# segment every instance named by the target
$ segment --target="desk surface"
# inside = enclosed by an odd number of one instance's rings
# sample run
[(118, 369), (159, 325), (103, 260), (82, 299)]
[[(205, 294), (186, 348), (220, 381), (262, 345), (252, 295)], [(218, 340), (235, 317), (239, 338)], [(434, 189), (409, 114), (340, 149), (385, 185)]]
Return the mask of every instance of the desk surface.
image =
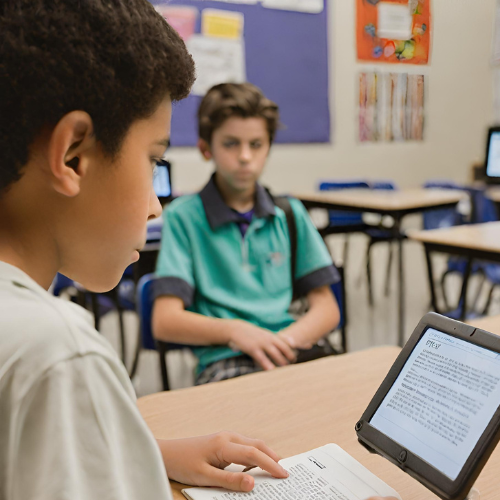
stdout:
[(467, 323), (475, 327), (495, 334), (500, 336), (500, 315), (492, 316), (472, 319), (467, 321)]
[[(330, 443), (336, 443), (383, 480), (398, 491), (404, 500), (429, 500), (437, 498), (416, 481), (380, 456), (370, 454), (357, 441), (354, 427), (400, 351), (397, 347), (383, 347), (345, 355), (326, 358), (309, 363), (281, 368), (271, 372), (262, 372), (215, 384), (147, 396), (138, 400), (139, 409), (155, 436), (161, 438), (175, 438), (206, 434), (224, 430), (234, 431), (265, 440), (282, 458), (293, 455)], [(498, 493), (498, 471), (500, 467), (500, 450), (496, 450), (476, 483), (483, 499), (493, 499)], [(174, 498), (182, 500), (181, 485), (173, 482)]]
[(423, 231), (408, 231), (407, 236), (414, 240), (421, 242), (467, 249), (484, 251), (489, 252), (500, 253), (500, 222), (488, 222), (488, 223), (465, 225), (452, 227), (448, 228)]
[(331, 203), (333, 205), (340, 205), (349, 206), (355, 208), (363, 208), (375, 210), (390, 211), (400, 211), (432, 207), (450, 204), (457, 203), (466, 195), (459, 191), (455, 191), (436, 189), (418, 189), (386, 190), (355, 190), (348, 189), (344, 190), (324, 192), (312, 194), (296, 194), (295, 196), (301, 200), (307, 202)]

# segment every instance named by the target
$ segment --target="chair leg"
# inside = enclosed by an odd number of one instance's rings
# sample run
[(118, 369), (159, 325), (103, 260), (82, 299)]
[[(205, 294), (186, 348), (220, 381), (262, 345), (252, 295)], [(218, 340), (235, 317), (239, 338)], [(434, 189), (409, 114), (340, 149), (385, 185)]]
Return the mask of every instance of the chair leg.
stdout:
[(492, 296), (496, 285), (492, 284), (488, 295), (488, 298), (483, 311), (482, 314), (483, 315), (485, 316), (488, 315), (492, 300)]
[(142, 350), (142, 338), (140, 325), (138, 329), (137, 342), (134, 357), (130, 372), (129, 371), (129, 376), (132, 380), (135, 375), (137, 371), (140, 357), (140, 354)]
[(445, 271), (442, 276), (440, 281), (440, 285), (442, 292), (445, 308), (446, 311), (449, 311), (450, 309), (449, 301), (448, 301), (445, 284), (446, 284), (446, 280), (447, 276), (452, 272), (450, 271)]
[(165, 391), (169, 391), (170, 389), (168, 377), (166, 358), (167, 350), (165, 343), (161, 342), (157, 342), (157, 347), (159, 355), (160, 367), (163, 389)]
[(393, 246), (391, 241), (390, 240), (388, 244), (389, 246), (389, 254), (387, 268), (386, 276), (385, 291), (385, 296), (388, 297), (390, 292), (390, 282), (392, 265), (393, 257)]
[(370, 241), (367, 247), (366, 258), (366, 269), (367, 277), (368, 297), (368, 301), (370, 306), (373, 306), (374, 302), (373, 297), (372, 283), (371, 268), (370, 254), (371, 252), (372, 242)]
[(486, 281), (486, 277), (484, 273), (482, 271), (481, 274), (481, 281), (478, 287), (478, 289), (476, 295), (472, 304), (471, 309), (472, 313), (477, 311), (477, 304)]
[(343, 267), (346, 268), (348, 256), (349, 244), (349, 236), (347, 233), (345, 236), (343, 253), (342, 262)]
[(90, 291), (91, 305), (92, 311), (94, 315), (94, 326), (97, 331), (99, 331), (100, 321), (99, 306), (97, 296), (98, 295)]

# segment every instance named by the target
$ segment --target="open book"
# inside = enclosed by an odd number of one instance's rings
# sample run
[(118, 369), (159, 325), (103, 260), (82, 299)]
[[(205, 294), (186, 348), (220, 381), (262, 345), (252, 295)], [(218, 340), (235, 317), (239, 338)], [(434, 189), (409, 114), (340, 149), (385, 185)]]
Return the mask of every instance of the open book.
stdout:
[(241, 500), (248, 498), (255, 500), (365, 500), (372, 496), (392, 496), (401, 500), (400, 495), (334, 443), (324, 446), (308, 452), (281, 460), (280, 464), (291, 474), (287, 479), (276, 479), (260, 469), (254, 469), (250, 472), (255, 478), (255, 488), (249, 493), (235, 493), (227, 490), (215, 488), (189, 488), (182, 491), (188, 500)]

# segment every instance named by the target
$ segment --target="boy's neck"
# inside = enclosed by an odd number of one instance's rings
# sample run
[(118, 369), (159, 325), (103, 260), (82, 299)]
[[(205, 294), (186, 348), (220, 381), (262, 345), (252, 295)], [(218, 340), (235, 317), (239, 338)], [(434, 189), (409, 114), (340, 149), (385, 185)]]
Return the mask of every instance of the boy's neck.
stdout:
[(254, 208), (255, 202), (256, 185), (255, 184), (250, 188), (243, 191), (235, 190), (225, 182), (221, 177), (216, 174), (215, 177), (215, 183), (223, 199), (227, 206), (241, 213), (246, 213)]

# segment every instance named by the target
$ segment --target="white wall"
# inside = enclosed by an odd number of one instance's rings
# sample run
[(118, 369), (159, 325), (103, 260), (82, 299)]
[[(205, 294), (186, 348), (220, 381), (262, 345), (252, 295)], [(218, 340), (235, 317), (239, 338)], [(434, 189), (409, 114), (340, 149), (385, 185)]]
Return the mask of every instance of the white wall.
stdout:
[[(429, 66), (360, 64), (356, 62), (355, 39), (355, 0), (330, 0), (330, 72), (332, 123), (332, 144), (316, 145), (274, 145), (263, 181), (277, 192), (302, 192), (315, 189), (319, 179), (367, 177), (393, 179), (399, 186), (416, 186), (428, 179), (447, 178), (464, 181), (468, 178), (470, 165), (484, 157), (486, 129), (493, 119), (492, 71), (490, 63), (496, 0), (432, 0), (432, 30), (433, 44)], [(425, 141), (421, 143), (393, 144), (357, 144), (357, 76), (360, 70), (375, 70), (383, 71), (405, 71), (425, 74), (427, 79)], [(211, 172), (211, 165), (202, 161), (195, 148), (173, 148), (169, 154), (174, 163), (174, 179), (176, 190), (183, 192), (195, 191), (205, 183)]]

